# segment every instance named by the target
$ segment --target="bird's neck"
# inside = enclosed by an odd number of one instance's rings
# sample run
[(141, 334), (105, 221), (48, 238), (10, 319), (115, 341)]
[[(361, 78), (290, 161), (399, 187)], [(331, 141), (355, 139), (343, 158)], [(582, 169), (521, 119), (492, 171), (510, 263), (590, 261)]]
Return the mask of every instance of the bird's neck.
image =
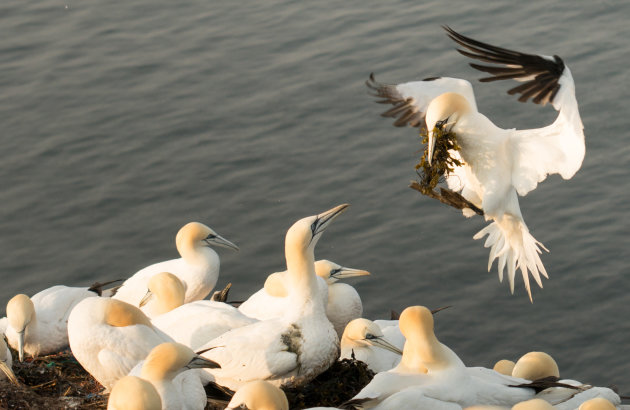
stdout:
[(194, 265), (203, 265), (215, 260), (215, 258), (218, 264), (218, 256), (214, 250), (204, 245), (198, 241), (182, 240), (177, 247), (178, 251), (183, 259), (189, 264)]
[(305, 251), (291, 249), (289, 248), (285, 250), (286, 255), (288, 283), (288, 296), (291, 301), (291, 306), (299, 310), (304, 314), (313, 313), (321, 313), (325, 314), (325, 309), (318, 291), (317, 277), (315, 272), (313, 251), (309, 249)]

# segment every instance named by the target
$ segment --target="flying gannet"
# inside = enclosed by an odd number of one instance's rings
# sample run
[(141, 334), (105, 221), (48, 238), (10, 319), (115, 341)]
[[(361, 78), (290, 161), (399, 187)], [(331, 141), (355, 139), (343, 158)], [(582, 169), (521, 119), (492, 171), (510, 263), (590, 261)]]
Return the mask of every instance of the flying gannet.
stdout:
[[(521, 94), (519, 101), (524, 102), (531, 98), (534, 103), (545, 105), (549, 101), (559, 113), (552, 125), (536, 129), (519, 130), (499, 128), (478, 110), (471, 84), (463, 79), (440, 77), (394, 85), (379, 84), (371, 76), (367, 83), (381, 103), (392, 103), (395, 107), (381, 115), (396, 118), (395, 126), (411, 125), (428, 131), (428, 162), (433, 159), (435, 143), (435, 128), (454, 134), (461, 149), (448, 151), (451, 156), (464, 162), (445, 178), (450, 188), (461, 193), (464, 198), (483, 211), (486, 219), (493, 221), (473, 237), (477, 240), (488, 234), (484, 247), (491, 247), (488, 266), (488, 271), (497, 257), (500, 282), (506, 267), (511, 291), (513, 294), (515, 272), (520, 268), (526, 289), (531, 300), (529, 274), (542, 287), (541, 275), (548, 277), (539, 255), (545, 247), (530, 234), (519, 208), (518, 195), (525, 196), (550, 174), (558, 173), (565, 179), (571, 178), (581, 166), (585, 151), (583, 128), (575, 95), (575, 88), (571, 72), (560, 57), (526, 54), (486, 44), (459, 34), (448, 27), (444, 27), (450, 38), (466, 49), (458, 51), (465, 56), (498, 66), (471, 64), (474, 68), (491, 74), (491, 77), (481, 78), (482, 82), (513, 79), (524, 83), (509, 90), (508, 94)], [(474, 215), (470, 208), (464, 208), (464, 215)]]
[(314, 264), (314, 249), (324, 231), (336, 217), (346, 210), (348, 204), (343, 204), (320, 214), (300, 219), (288, 229), (285, 239), (285, 255), (289, 280), (287, 286), (290, 303), (285, 315), (280, 318), (263, 321), (232, 330), (202, 346), (203, 356), (220, 364), (221, 369), (204, 369), (209, 375), (209, 380), (235, 390), (251, 380), (266, 380), (278, 386), (299, 386), (305, 384), (327, 369), (339, 356), (339, 339), (326, 315), (325, 306), (319, 292)]
[(164, 272), (168, 272), (175, 275), (184, 283), (186, 291), (185, 296), (185, 302), (203, 299), (210, 293), (216, 284), (218, 278), (220, 266), (219, 256), (210, 246), (220, 246), (235, 250), (239, 249), (236, 245), (219, 235), (206, 225), (196, 222), (191, 222), (181, 227), (176, 236), (176, 246), (181, 258), (164, 261), (143, 268), (125, 281), (113, 297), (138, 307), (148, 288), (148, 281), (153, 275)]

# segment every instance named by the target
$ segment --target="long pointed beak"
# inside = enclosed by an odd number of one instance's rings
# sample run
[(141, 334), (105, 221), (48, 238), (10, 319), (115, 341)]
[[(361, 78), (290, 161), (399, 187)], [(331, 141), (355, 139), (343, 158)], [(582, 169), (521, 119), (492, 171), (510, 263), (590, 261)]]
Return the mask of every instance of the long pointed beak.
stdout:
[(20, 331), (22, 332), (18, 332), (18, 345), (19, 361), (22, 362), (23, 362), (24, 352), (24, 334), (25, 330)]
[(431, 310), (431, 313), (434, 314), (441, 311), (449, 308), (453, 306), (449, 305), (447, 306), (446, 306), (438, 308)]
[(219, 246), (237, 251), (239, 251), (239, 247), (230, 241), (224, 238), (217, 234), (212, 234), (214, 235), (209, 235), (204, 241), (209, 245), (214, 245)]
[(343, 204), (335, 207), (318, 215), (317, 219), (313, 225), (313, 236), (324, 231), (331, 222), (348, 208), (350, 204)]
[(377, 338), (369, 339), (365, 339), (366, 342), (376, 347), (378, 347), (392, 352), (401, 355), (403, 354), (402, 350), (392, 344), (382, 337), (375, 337)]
[(340, 268), (332, 273), (331, 272), (331, 277), (334, 277), (335, 279), (339, 279), (358, 276), (365, 276), (370, 275), (370, 272), (369, 272), (365, 270), (353, 269), (355, 268), (340, 267)]
[(434, 132), (433, 130), (429, 130), (428, 144), (427, 148), (428, 150), (427, 159), (430, 166), (432, 165), (432, 162), (434, 154), (435, 144), (436, 142)]
[(6, 375), (8, 380), (12, 383), (12, 384), (17, 385), (19, 384), (18, 380), (10, 367), (4, 361), (0, 361), (0, 371)]
[(142, 307), (147, 304), (154, 295), (152, 291), (151, 293), (151, 290), (147, 290), (146, 294), (143, 297), (139, 303), (139, 307)]
[(221, 368), (221, 366), (217, 363), (211, 360), (210, 360), (198, 355), (196, 355), (187, 365), (186, 367), (190, 369), (201, 368)]

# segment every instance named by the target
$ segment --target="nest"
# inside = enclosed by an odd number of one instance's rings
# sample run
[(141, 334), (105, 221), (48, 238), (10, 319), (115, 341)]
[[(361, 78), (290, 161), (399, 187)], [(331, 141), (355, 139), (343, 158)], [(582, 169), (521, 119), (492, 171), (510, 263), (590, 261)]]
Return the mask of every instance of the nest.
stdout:
[[(20, 383), (16, 386), (5, 380), (0, 380), (0, 409), (103, 409), (107, 407), (108, 394), (103, 393), (103, 388), (76, 360), (69, 350), (55, 354), (13, 363), (13, 370)], [(285, 388), (291, 409), (297, 409), (318, 406), (338, 406), (349, 400), (371, 381), (375, 374), (364, 363), (351, 358), (336, 362), (327, 370), (308, 384), (299, 388)], [(207, 410), (224, 409), (234, 393), (223, 387), (211, 384), (205, 387), (208, 398)]]
[(338, 407), (343, 403), (349, 400), (371, 381), (375, 374), (369, 369), (365, 363), (354, 359), (344, 359), (334, 363), (330, 368), (321, 374), (305, 386), (298, 388), (288, 388), (284, 389), (288, 399), (290, 409), (301, 409), (318, 406), (327, 407)]
[(451, 151), (459, 151), (460, 147), (457, 142), (457, 137), (454, 132), (448, 131), (435, 127), (433, 131), (435, 142), (432, 164), (430, 165), (428, 159), (428, 143), (429, 137), (427, 131), (421, 131), (422, 143), (427, 144), (420, 161), (415, 167), (417, 173), (419, 177), (419, 181), (412, 181), (410, 187), (418, 191), (424, 195), (438, 200), (441, 202), (459, 209), (469, 208), (479, 215), (483, 215), (483, 211), (469, 201), (465, 199), (462, 195), (447, 188), (439, 187), (439, 191), (436, 190), (437, 185), (443, 181), (448, 174), (454, 172), (455, 167), (463, 166), (463, 162), (459, 158), (455, 158), (451, 155)]
[(106, 409), (108, 396), (100, 394), (103, 388), (90, 374), (86, 372), (69, 351), (56, 354), (30, 359), (24, 362), (14, 361), (13, 370), (20, 384), (16, 386), (6, 381), (0, 381), (0, 408), (15, 409), (37, 409), (41, 408), (58, 409), (74, 408), (91, 409)]

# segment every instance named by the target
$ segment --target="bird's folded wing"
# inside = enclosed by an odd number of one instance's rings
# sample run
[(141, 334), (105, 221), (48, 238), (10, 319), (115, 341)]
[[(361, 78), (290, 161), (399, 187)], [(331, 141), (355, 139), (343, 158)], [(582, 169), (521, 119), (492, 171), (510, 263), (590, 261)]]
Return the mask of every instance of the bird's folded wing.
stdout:
[(281, 332), (273, 328), (274, 321), (266, 321), (235, 329), (226, 333), (202, 346), (199, 350), (215, 347), (201, 354), (206, 358), (215, 361), (221, 365), (221, 369), (212, 369), (212, 373), (222, 378), (231, 378), (241, 381), (260, 379), (273, 379), (289, 373), (298, 368), (298, 357), (296, 353), (289, 350), (288, 346), (283, 343)]
[(569, 69), (558, 55), (552, 57), (523, 53), (487, 44), (462, 35), (448, 27), (444, 27), (450, 38), (466, 49), (457, 49), (462, 55), (494, 65), (469, 64), (474, 68), (492, 75), (479, 80), (484, 82), (513, 79), (523, 83), (507, 91), (510, 95), (520, 94), (519, 101), (525, 102), (531, 98), (534, 103), (545, 105), (549, 101), (560, 114), (552, 125), (538, 129), (515, 131), (509, 141), (509, 151), (512, 156), (512, 183), (520, 195), (524, 195), (533, 189), (550, 174), (558, 173), (565, 179), (570, 179), (581, 166), (585, 151), (583, 128), (578, 109), (573, 80)]
[(376, 81), (372, 73), (366, 83), (371, 92), (370, 94), (378, 99), (376, 103), (387, 104), (392, 104), (394, 107), (382, 113), (383, 117), (395, 118), (394, 126), (400, 127), (408, 125), (422, 129), (426, 128), (425, 119), (426, 110), (431, 100), (446, 92), (455, 92), (464, 96), (468, 101), (473, 109), (476, 110), (476, 104), (471, 84), (467, 80), (446, 77), (430, 78), (424, 80), (397, 84), (383, 84)]

